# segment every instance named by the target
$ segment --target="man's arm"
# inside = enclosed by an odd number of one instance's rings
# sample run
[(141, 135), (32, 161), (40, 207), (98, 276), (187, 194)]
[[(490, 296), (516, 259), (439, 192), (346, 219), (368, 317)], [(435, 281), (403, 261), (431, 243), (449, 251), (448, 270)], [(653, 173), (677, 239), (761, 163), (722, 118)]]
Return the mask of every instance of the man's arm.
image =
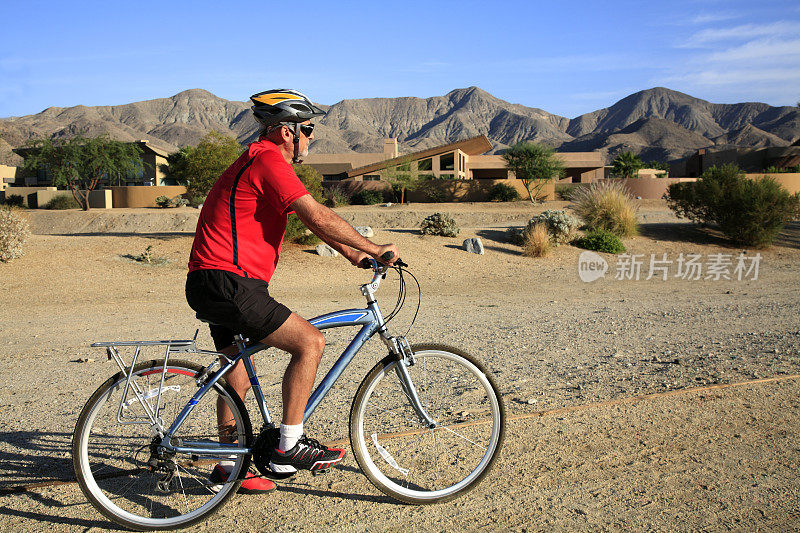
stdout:
[(385, 262), (379, 257), (389, 251), (393, 253), (393, 259), (387, 262), (392, 264), (399, 256), (399, 252), (393, 244), (383, 245), (377, 245), (362, 236), (348, 223), (331, 210), (317, 202), (311, 195), (307, 194), (292, 202), (291, 207), (306, 226), (317, 236), (339, 252), (356, 266), (363, 256), (355, 250), (359, 250), (379, 260)]

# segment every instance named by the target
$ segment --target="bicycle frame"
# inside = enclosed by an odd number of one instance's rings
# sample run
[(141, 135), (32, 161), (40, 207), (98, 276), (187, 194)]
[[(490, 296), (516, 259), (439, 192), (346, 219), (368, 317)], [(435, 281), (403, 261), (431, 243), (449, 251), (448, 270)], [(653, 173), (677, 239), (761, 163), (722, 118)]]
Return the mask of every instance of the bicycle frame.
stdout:
[[(358, 352), (377, 330), (386, 329), (381, 313), (376, 304), (371, 304), (368, 308), (343, 310), (322, 315), (308, 321), (320, 330), (339, 327), (362, 326), (360, 330), (342, 353), (311, 395), (305, 409), (303, 418), (304, 422), (310, 417)], [(170, 440), (190, 414), (193, 408), (200, 400), (238, 361), (242, 360), (246, 370), (261, 414), (265, 425), (270, 427), (274, 425), (252, 361), (252, 356), (268, 347), (258, 343), (242, 350), (234, 357), (226, 361), (193, 396), (167, 431), (162, 440), (162, 444), (166, 449), (180, 453), (201, 454), (215, 453), (221, 450), (233, 454), (248, 454), (253, 451), (249, 448), (242, 448), (235, 445), (220, 443), (201, 443), (185, 442), (178, 446), (170, 445)]]

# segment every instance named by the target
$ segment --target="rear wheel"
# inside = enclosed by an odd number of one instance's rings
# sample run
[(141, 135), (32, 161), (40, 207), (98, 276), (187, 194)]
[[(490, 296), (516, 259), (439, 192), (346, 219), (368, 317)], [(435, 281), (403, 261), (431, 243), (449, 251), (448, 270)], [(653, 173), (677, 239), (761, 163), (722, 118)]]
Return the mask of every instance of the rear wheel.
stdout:
[(482, 365), (469, 355), (455, 348), (436, 344), (424, 344), (411, 347), (415, 360), (415, 365), (406, 367), (425, 411), (435, 421), (435, 427), (427, 427), (413, 408), (397, 371), (399, 362), (390, 356), (378, 363), (362, 381), (352, 405), (350, 419), (350, 441), (358, 464), (373, 484), (387, 495), (407, 503), (426, 504), (450, 500), (474, 488), (488, 473), (499, 454), (504, 436), (505, 417), (503, 404), (495, 384)]
[[(147, 415), (143, 404), (131, 389), (123, 399), (127, 377), (121, 371), (99, 387), (82, 410), (75, 429), (72, 448), (75, 473), (81, 489), (93, 505), (108, 518), (125, 527), (141, 530), (170, 529), (185, 527), (205, 518), (235, 493), (249, 467), (250, 455), (213, 455), (165, 454), (155, 460), (153, 453), (161, 439)], [(196, 380), (203, 368), (195, 363), (171, 359), (165, 369), (162, 361), (149, 361), (138, 364), (133, 371), (133, 378), (140, 388), (143, 402), (155, 410), (159, 389), (161, 393), (157, 416), (160, 426), (168, 428), (197, 390)], [(235, 442), (237, 448), (249, 447), (253, 439), (249, 417), (241, 400), (232, 388), (221, 379), (200, 400), (174, 437), (174, 446), (186, 441), (215, 444), (220, 440), (220, 428), (217, 422), (217, 403), (226, 404), (234, 416), (223, 427), (227, 442)], [(224, 458), (234, 462), (230, 473), (212, 482), (209, 477), (216, 464)]]

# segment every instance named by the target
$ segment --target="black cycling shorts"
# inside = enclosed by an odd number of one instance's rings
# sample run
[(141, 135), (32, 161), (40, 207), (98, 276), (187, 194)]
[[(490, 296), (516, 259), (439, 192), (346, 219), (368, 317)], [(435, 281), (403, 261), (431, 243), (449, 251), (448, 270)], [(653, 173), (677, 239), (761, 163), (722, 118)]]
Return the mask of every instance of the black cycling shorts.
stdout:
[(186, 284), (186, 299), (191, 308), (196, 311), (198, 317), (211, 322), (210, 331), (217, 351), (233, 344), (234, 334), (241, 334), (253, 343), (263, 339), (278, 329), (289, 317), (291, 312), (287, 307), (273, 299), (268, 292), (268, 283), (259, 279), (243, 277), (227, 271), (217, 270), (199, 270), (188, 273)]

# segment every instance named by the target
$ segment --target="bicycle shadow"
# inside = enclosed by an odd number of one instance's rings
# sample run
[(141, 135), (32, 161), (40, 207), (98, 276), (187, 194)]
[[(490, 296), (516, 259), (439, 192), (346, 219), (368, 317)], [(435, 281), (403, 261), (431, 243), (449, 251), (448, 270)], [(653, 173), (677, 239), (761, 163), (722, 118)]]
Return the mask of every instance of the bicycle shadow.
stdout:
[(59, 482), (74, 480), (71, 457), (71, 433), (61, 432), (16, 431), (0, 433), (0, 448), (4, 460), (0, 462), (0, 495), (16, 492), (20, 492), (19, 487), (28, 484), (54, 481)]

